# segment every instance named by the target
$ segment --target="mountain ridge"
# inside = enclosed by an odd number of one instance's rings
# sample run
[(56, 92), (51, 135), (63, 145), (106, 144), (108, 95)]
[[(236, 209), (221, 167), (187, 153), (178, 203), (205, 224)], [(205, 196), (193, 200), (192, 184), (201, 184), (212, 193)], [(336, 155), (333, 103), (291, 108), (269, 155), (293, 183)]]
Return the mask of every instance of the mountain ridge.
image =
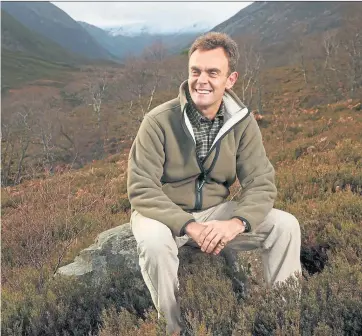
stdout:
[[(302, 37), (316, 35), (342, 27), (348, 12), (362, 16), (362, 3), (340, 2), (265, 2), (256, 2), (244, 8), (227, 20), (214, 27), (211, 31), (221, 32), (229, 34), (231, 37), (240, 39), (248, 37), (255, 40), (253, 42), (263, 54), (271, 66), (281, 66), (288, 63), (288, 58), (291, 58), (291, 50), (295, 44)], [(281, 49), (284, 53), (280, 54)]]
[(78, 23), (67, 14), (56, 6), (48, 2), (2, 2), (2, 9), (12, 16), (30, 30), (34, 31), (50, 39), (58, 44), (62, 47), (72, 52), (90, 59), (100, 59), (113, 60), (115, 57), (106, 50)]
[(1, 9), (1, 47), (12, 52), (23, 52), (36, 57), (41, 57), (49, 60), (63, 62), (66, 58), (70, 64), (81, 60), (81, 57), (72, 54), (55, 42), (35, 32), (30, 30), (12, 16), (5, 11)]

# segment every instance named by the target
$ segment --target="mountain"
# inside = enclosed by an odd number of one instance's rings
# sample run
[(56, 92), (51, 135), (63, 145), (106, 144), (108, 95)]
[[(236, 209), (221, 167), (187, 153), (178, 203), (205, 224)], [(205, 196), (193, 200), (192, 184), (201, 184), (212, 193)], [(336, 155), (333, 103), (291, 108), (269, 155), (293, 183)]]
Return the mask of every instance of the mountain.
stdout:
[(109, 60), (114, 59), (113, 55), (99, 44), (82, 26), (60, 9), (54, 5), (48, 2), (1, 2), (2, 9), (11, 15), (29, 29), (50, 39), (69, 51), (79, 54), (92, 59), (105, 59)]
[(82, 27), (84, 29), (96, 40), (98, 44), (99, 44), (105, 49), (109, 52), (118, 57), (120, 57), (121, 56), (124, 49), (123, 45), (122, 47), (123, 42), (122, 40), (118, 41), (115, 37), (111, 36), (108, 32), (98, 27), (85, 22), (79, 21), (77, 21)]
[[(257, 37), (261, 48), (272, 62), (274, 66), (281, 65), (285, 62), (291, 46), (297, 39), (300, 39), (300, 34), (304, 35), (319, 34), (332, 29), (340, 27), (344, 24), (343, 21), (347, 11), (354, 11), (362, 16), (362, 3), (341, 2), (301, 2), (256, 2), (243, 9), (227, 20), (213, 28), (212, 31), (224, 32), (234, 37), (251, 36)], [(283, 50), (286, 52), (281, 55), (279, 50)]]
[(205, 32), (211, 29), (213, 25), (208, 22), (196, 22), (191, 24), (187, 26), (172, 26), (162, 25), (162, 22), (156, 21), (150, 21), (146, 23), (144, 22), (134, 23), (116, 27), (103, 28), (107, 31), (113, 36), (117, 36), (118, 35), (134, 37), (142, 35), (158, 35), (156, 36), (165, 35), (173, 35), (171, 36), (182, 34), (200, 34)]
[(80, 63), (84, 64), (85, 59), (69, 52), (51, 40), (35, 32), (28, 29), (6, 12), (1, 9), (1, 88), (3, 93), (5, 88), (9, 88), (25, 82), (49, 76), (56, 77), (66, 71), (74, 69), (75, 65)]
[(341, 8), (346, 5), (341, 2), (256, 2), (243, 9), (227, 20), (213, 28), (212, 30), (224, 32), (233, 36), (241, 34), (260, 34), (263, 41), (267, 41), (270, 43), (278, 42), (287, 37), (292, 33), (298, 31), (301, 26), (305, 27), (307, 33), (326, 30), (338, 26), (341, 18)]
[(155, 29), (153, 34), (140, 30), (134, 30), (134, 34), (128, 33), (125, 35), (120, 34), (120, 30), (109, 30), (103, 29), (87, 23), (79, 21), (78, 23), (104, 48), (119, 58), (123, 58), (132, 55), (140, 55), (145, 48), (150, 46), (156, 42), (162, 42), (166, 49), (170, 53), (178, 53), (181, 51), (199, 35), (203, 32), (208, 30), (200, 25), (195, 24), (195, 25), (173, 32), (167, 33), (156, 32)]
[(100, 28), (96, 26), (81, 21), (77, 23), (79, 23), (100, 45), (114, 55), (119, 58), (123, 58), (129, 55), (139, 55), (149, 44), (150, 46), (155, 39), (154, 35), (151, 37), (147, 35), (134, 37), (118, 35), (112, 35), (107, 31)]
[(28, 54), (30, 56), (42, 58), (53, 62), (74, 63), (80, 61), (81, 58), (72, 54), (53, 41), (35, 32), (28, 29), (12, 16), (3, 10), (1, 10), (1, 45), (2, 51), (20, 52)]

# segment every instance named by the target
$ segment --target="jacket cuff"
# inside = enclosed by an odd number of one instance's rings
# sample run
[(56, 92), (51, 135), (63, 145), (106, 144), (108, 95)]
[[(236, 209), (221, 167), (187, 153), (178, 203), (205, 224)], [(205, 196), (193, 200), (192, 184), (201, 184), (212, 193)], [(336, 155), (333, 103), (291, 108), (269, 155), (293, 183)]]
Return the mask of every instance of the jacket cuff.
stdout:
[(249, 222), (249, 221), (242, 217), (238, 216), (234, 216), (231, 218), (236, 218), (242, 221), (245, 225), (245, 231), (243, 232), (250, 232), (251, 230), (251, 226)]
[(195, 219), (191, 219), (187, 221), (182, 227), (180, 231), (180, 236), (182, 236), (186, 234), (185, 230), (187, 225), (192, 222), (195, 222)]

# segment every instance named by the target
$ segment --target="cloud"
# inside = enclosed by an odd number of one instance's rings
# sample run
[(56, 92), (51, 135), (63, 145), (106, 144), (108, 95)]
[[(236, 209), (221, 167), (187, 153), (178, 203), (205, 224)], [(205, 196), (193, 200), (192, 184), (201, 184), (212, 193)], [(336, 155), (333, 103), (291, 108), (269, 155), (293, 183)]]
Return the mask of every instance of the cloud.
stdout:
[(103, 2), (51, 2), (64, 11), (74, 19), (78, 21), (83, 21), (101, 27), (121, 26), (130, 23), (156, 23), (163, 26), (173, 26), (182, 27), (197, 22), (206, 22), (214, 26), (224, 21), (235, 14), (240, 10), (252, 2), (172, 2)]

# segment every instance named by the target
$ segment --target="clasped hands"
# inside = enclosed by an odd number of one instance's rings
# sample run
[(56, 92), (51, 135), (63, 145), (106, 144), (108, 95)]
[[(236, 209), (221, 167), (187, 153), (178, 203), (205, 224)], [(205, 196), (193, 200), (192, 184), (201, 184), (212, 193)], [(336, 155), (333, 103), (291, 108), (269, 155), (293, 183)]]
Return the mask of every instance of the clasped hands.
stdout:
[(235, 238), (240, 233), (244, 232), (245, 228), (242, 222), (236, 218), (224, 221), (214, 220), (206, 222), (192, 222), (188, 224), (185, 230), (189, 237), (191, 237), (200, 247), (202, 251), (211, 254), (218, 255), (228, 242)]

